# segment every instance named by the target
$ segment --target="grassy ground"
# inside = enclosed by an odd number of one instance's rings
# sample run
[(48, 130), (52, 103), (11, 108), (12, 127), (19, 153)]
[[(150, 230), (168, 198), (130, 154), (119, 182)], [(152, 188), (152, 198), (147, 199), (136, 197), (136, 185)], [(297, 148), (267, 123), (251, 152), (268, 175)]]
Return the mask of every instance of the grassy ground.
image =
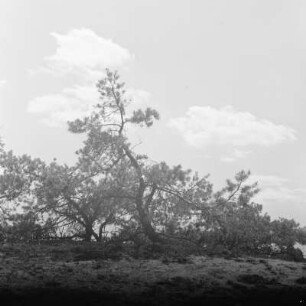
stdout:
[(185, 258), (135, 259), (123, 255), (115, 259), (106, 258), (104, 250), (96, 245), (86, 244), (69, 244), (43, 244), (39, 245), (19, 244), (6, 244), (0, 245), (0, 281), (1, 305), (65, 305), (69, 303), (87, 305), (213, 305), (306, 305), (306, 262), (300, 263), (270, 259), (250, 258), (235, 258), (229, 259), (200, 256), (190, 256)]

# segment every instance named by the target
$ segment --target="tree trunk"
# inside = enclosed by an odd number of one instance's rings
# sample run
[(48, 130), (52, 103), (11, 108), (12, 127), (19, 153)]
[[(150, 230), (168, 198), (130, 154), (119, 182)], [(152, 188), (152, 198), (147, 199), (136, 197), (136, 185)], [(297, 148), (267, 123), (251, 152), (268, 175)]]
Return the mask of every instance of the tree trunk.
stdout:
[(146, 236), (153, 242), (161, 242), (162, 240), (155, 230), (152, 226), (151, 221), (146, 210), (145, 209), (144, 201), (144, 197), (146, 186), (146, 185), (142, 172), (141, 168), (138, 162), (130, 150), (126, 145), (123, 149), (130, 160), (132, 165), (136, 171), (138, 176), (139, 182), (138, 191), (136, 197), (136, 207), (139, 217), (140, 222), (143, 230)]
[(85, 235), (84, 239), (86, 242), (90, 242), (91, 241), (92, 233), (93, 229), (92, 231), (92, 227), (91, 225), (87, 225), (85, 228)]
[(143, 200), (145, 188), (145, 185), (142, 180), (140, 183), (139, 190), (138, 194), (136, 198), (136, 206), (138, 213), (140, 222), (143, 230), (146, 236), (153, 242), (161, 242), (161, 238), (160, 237), (156, 232), (152, 225), (150, 218), (146, 210), (145, 211)]
[(144, 211), (143, 207), (137, 205), (137, 208), (140, 220), (141, 225), (144, 232), (147, 237), (153, 242), (160, 242), (161, 239), (152, 226), (151, 221), (148, 216), (146, 212)]

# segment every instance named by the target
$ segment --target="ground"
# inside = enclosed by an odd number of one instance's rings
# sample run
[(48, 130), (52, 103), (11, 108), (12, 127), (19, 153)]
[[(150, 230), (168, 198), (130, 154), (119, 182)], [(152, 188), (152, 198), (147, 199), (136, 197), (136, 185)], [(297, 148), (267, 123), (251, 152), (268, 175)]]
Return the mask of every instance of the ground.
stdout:
[(158, 259), (137, 259), (124, 255), (110, 259), (105, 256), (105, 250), (97, 245), (80, 243), (10, 244), (0, 244), (0, 281), (1, 305), (65, 305), (69, 303), (87, 305), (214, 305), (306, 305), (306, 262), (294, 262), (263, 258), (221, 258), (202, 256), (193, 256), (172, 258), (162, 257)]

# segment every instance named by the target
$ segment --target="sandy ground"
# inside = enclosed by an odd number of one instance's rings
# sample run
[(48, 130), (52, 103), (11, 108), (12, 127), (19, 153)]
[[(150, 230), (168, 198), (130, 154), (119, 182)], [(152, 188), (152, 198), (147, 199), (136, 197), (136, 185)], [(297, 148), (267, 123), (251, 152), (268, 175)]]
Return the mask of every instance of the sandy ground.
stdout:
[(229, 259), (200, 256), (190, 256), (186, 258), (170, 259), (165, 258), (152, 260), (136, 259), (124, 256), (116, 260), (104, 258), (103, 251), (98, 248), (83, 246), (56, 244), (52, 245), (4, 244), (0, 248), (0, 289), (2, 305), (57, 305), (70, 303), (88, 305), (204, 305), (306, 305), (306, 262), (298, 263), (271, 259), (249, 258), (235, 258)]

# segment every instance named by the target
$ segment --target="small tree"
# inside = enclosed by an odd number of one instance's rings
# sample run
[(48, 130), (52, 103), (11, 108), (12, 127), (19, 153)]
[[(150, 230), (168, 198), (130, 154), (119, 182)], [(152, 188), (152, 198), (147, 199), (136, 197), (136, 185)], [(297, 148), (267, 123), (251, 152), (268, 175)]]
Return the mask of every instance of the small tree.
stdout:
[(289, 249), (294, 247), (294, 245), (298, 240), (299, 228), (299, 224), (297, 223), (292, 219), (291, 220), (283, 218), (278, 218), (280, 219), (274, 220), (271, 224), (271, 230), (272, 242), (279, 247), (280, 251), (284, 252)]
[[(126, 212), (120, 201), (119, 194), (119, 187), (112, 186), (115, 182), (111, 171), (104, 175), (94, 178), (96, 169), (94, 165), (92, 170), (87, 162), (85, 165), (81, 155), (79, 161), (75, 167), (69, 167), (66, 165), (58, 165), (55, 161), (46, 168), (45, 173), (41, 180), (41, 184), (37, 192), (41, 211), (51, 214), (54, 218), (59, 226), (64, 227), (74, 228), (73, 236), (82, 238), (86, 241), (90, 241), (93, 236), (98, 241), (102, 240), (103, 231), (106, 225), (114, 223), (120, 215), (124, 215)], [(116, 201), (111, 194), (116, 194)], [(86, 172), (83, 167), (87, 168)], [(80, 232), (80, 228), (84, 229)]]
[[(36, 201), (35, 190), (42, 172), (44, 171), (45, 163), (39, 159), (34, 159), (27, 155), (17, 156), (11, 151), (5, 151), (3, 143), (0, 143), (0, 206), (2, 222), (2, 228), (3, 236), (7, 228), (11, 228), (12, 224), (20, 221), (20, 215), (18, 218), (14, 211), (18, 208), (21, 211), (26, 212), (30, 207), (35, 210)], [(37, 210), (37, 212), (35, 212), (37, 220), (39, 214)], [(11, 216), (16, 216), (15, 219)]]
[[(97, 86), (100, 93), (101, 101), (90, 116), (69, 123), (69, 129), (74, 133), (85, 133), (87, 138), (82, 149), (78, 151), (79, 157), (78, 169), (83, 172), (90, 173), (90, 177), (99, 177), (114, 173), (124, 165), (127, 174), (122, 176), (127, 179), (121, 182), (118, 189), (111, 189), (107, 196), (108, 199), (112, 198), (116, 202), (121, 201), (126, 209), (140, 225), (144, 234), (153, 242), (159, 242), (163, 241), (154, 222), (158, 219), (156, 207), (157, 200), (162, 202), (163, 194), (176, 197), (179, 201), (184, 198), (178, 190), (180, 186), (184, 186), (189, 171), (183, 171), (180, 166), (171, 169), (164, 163), (151, 166), (146, 156), (135, 154), (128, 139), (126, 130), (129, 124), (150, 127), (156, 119), (160, 119), (157, 111), (151, 108), (133, 111), (131, 116), (126, 115), (129, 102), (125, 97), (124, 83), (120, 83), (118, 73), (107, 70), (106, 77), (98, 82)], [(112, 186), (118, 186), (118, 177), (114, 174)]]

